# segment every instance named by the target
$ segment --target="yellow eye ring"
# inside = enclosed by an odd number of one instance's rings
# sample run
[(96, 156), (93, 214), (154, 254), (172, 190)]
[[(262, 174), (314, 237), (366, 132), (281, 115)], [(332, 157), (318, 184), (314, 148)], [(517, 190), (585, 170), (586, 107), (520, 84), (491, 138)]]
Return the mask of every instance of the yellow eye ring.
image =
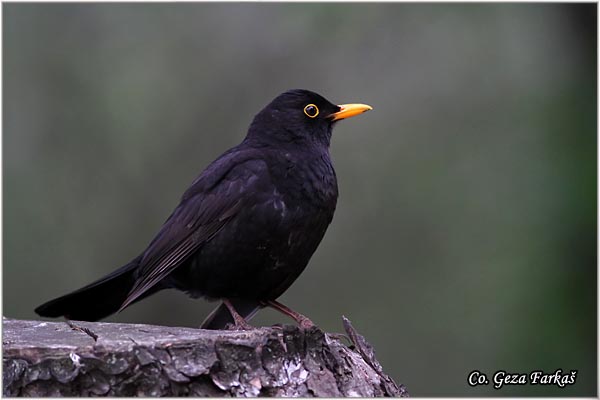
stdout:
[(306, 115), (310, 118), (314, 118), (318, 116), (319, 112), (319, 110), (317, 106), (313, 104), (309, 104), (305, 106), (304, 111), (305, 115)]

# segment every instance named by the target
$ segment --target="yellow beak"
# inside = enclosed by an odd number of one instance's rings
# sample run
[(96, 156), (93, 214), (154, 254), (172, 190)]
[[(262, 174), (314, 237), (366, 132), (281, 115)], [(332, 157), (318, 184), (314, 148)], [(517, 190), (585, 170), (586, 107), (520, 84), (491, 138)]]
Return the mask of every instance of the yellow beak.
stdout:
[(352, 117), (373, 109), (371, 106), (364, 104), (344, 104), (337, 107), (340, 107), (340, 111), (334, 113), (329, 116), (334, 121), (340, 120)]

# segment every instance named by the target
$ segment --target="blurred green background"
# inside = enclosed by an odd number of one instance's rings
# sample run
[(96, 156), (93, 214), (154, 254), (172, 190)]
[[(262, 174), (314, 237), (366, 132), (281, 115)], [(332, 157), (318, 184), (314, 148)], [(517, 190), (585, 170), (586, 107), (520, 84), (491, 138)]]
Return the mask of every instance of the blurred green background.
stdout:
[[(415, 396), (553, 395), (596, 396), (596, 4), (124, 4), (3, 4), (3, 96), (4, 195), (3, 290), (4, 316), (35, 320), (34, 306), (77, 288), (121, 266), (143, 250), (196, 175), (221, 152), (241, 141), (252, 116), (278, 94), (289, 88), (312, 88), (334, 102), (365, 102), (375, 107), (372, 113), (338, 124), (331, 148), (339, 180), (340, 196), (334, 221), (309, 266), (281, 301), (311, 317), (324, 331), (342, 332), (341, 315), (346, 315), (375, 347), (383, 368)], [(109, 320), (196, 327), (215, 305), (167, 290), (125, 310)], [(467, 376), (475, 368), (491, 376), (498, 370), (526, 373), (537, 369), (552, 373), (557, 369), (578, 370), (576, 384), (561, 390), (555, 386), (468, 387)], [(253, 320), (256, 325), (291, 321), (268, 310)]]

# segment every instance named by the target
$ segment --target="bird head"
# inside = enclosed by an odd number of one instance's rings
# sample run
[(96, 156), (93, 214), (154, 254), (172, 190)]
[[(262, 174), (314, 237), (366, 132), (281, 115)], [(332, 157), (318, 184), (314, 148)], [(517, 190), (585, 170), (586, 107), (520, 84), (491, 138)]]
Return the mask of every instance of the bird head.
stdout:
[(308, 90), (296, 89), (284, 92), (278, 96), (256, 115), (250, 127), (247, 138), (251, 140), (273, 144), (290, 143), (324, 146), (329, 146), (333, 126), (337, 121), (358, 115), (373, 108), (364, 104), (351, 104), (335, 105), (317, 93)]

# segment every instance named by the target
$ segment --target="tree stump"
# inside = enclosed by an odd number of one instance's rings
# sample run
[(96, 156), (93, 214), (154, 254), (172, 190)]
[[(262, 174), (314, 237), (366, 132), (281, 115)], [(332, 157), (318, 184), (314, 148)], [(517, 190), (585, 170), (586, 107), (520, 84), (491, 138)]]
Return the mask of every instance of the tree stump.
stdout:
[(358, 396), (364, 397), (383, 396), (408, 396), (405, 386), (396, 384), (382, 369), (367, 341), (353, 329), (349, 321), (344, 318), (344, 326), (352, 343), (349, 347), (342, 343), (341, 335), (327, 334), (316, 328), (304, 330), (291, 326), (263, 328), (246, 331), (217, 331), (134, 324), (75, 322), (47, 322), (3, 319), (3, 396), (199, 396), (272, 396), (321, 397)]

